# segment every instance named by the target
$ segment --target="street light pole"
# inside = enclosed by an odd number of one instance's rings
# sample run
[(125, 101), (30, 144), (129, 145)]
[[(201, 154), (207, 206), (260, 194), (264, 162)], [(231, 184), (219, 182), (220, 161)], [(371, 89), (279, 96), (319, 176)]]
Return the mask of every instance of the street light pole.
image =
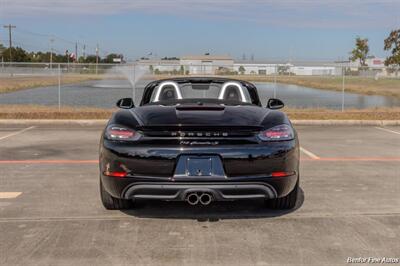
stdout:
[(344, 65), (343, 63), (342, 72), (342, 105), (341, 109), (343, 113), (344, 112), (344, 108), (345, 108), (344, 104), (345, 98), (345, 72), (346, 74)]
[(75, 63), (78, 63), (78, 42), (76, 42), (75, 45)]
[(98, 69), (99, 55), (99, 46), (97, 43), (96, 48), (96, 68), (95, 72), (96, 70), (96, 76), (98, 73)]

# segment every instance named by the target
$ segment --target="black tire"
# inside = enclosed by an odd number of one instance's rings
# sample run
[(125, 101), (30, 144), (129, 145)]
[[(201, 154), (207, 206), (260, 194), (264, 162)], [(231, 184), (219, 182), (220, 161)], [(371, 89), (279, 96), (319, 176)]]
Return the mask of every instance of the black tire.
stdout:
[(267, 207), (271, 208), (272, 209), (293, 209), (296, 205), (297, 200), (298, 196), (299, 185), (299, 181), (298, 180), (293, 190), (287, 195), (285, 197), (267, 200), (266, 203)]
[(133, 207), (133, 200), (129, 200), (121, 199), (113, 197), (107, 192), (102, 184), (101, 179), (100, 182), (100, 194), (102, 203), (105, 208), (109, 210), (116, 210), (129, 209)]

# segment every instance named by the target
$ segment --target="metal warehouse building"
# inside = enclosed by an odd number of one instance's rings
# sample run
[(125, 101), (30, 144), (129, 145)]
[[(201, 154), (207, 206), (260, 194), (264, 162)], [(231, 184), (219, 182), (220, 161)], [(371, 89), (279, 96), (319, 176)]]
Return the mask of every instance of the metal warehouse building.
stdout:
[(341, 69), (339, 65), (336, 65), (332, 62), (316, 62), (312, 63), (308, 62), (296, 62), (296, 64), (280, 62), (271, 62), (239, 61), (235, 62), (232, 57), (224, 55), (191, 55), (189, 56), (184, 56), (178, 60), (140, 60), (139, 65), (148, 65), (150, 70), (155, 73), (170, 73), (175, 74), (177, 73), (197, 75), (218, 75), (233, 74), (256, 75), (273, 75), (279, 73), (298, 75), (312, 75), (316, 76), (321, 75), (341, 75)]
[(184, 66), (185, 71), (189, 71), (190, 74), (217, 74), (217, 72), (224, 69), (229, 71), (233, 69), (234, 61), (231, 57), (227, 56), (203, 55), (198, 56), (195, 55), (191, 56), (185, 56), (180, 59), (180, 64)]

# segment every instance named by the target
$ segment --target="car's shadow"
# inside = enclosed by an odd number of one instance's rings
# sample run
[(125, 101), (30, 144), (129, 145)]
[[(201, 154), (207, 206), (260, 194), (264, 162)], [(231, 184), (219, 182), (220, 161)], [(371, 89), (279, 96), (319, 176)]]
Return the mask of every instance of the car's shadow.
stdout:
[(122, 211), (126, 214), (137, 217), (144, 218), (177, 219), (192, 219), (200, 221), (217, 221), (223, 219), (241, 219), (278, 217), (295, 211), (301, 207), (304, 201), (304, 191), (300, 188), (298, 193), (298, 199), (295, 208), (288, 210), (275, 210), (266, 208), (263, 200), (245, 200), (221, 202), (213, 202), (209, 205), (205, 206), (200, 205), (192, 206), (185, 202), (150, 201), (136, 201), (134, 209), (126, 210)]

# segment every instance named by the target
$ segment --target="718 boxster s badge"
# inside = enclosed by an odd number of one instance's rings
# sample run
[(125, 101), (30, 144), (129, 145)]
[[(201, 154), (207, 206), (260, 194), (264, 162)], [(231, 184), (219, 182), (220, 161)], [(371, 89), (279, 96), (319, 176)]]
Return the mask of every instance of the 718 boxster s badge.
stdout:
[(123, 209), (133, 207), (136, 199), (155, 199), (173, 201), (185, 201), (193, 205), (199, 204), (207, 205), (214, 201), (225, 201), (256, 198), (264, 199), (269, 207), (280, 209), (295, 208), (299, 185), (299, 147), (297, 135), (285, 113), (277, 110), (283, 107), (283, 103), (278, 99), (269, 99), (266, 107), (262, 107), (256, 87), (249, 82), (212, 77), (189, 77), (154, 81), (145, 87), (140, 105), (136, 108), (131, 98), (123, 98), (116, 103), (120, 110), (113, 114), (102, 135), (100, 147), (100, 192), (103, 205), (108, 209)]

